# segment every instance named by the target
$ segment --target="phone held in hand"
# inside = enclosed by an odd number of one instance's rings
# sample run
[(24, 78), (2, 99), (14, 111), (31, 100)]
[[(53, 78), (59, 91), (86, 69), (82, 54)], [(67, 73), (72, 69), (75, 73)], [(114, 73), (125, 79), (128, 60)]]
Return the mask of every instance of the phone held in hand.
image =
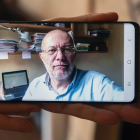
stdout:
[(100, 102), (101, 103), (133, 103), (137, 101), (139, 97), (139, 24), (132, 22), (58, 22), (46, 22), (0, 22), (0, 50), (1, 80), (2, 84), (0, 92), (0, 102), (45, 102), (88, 103)]

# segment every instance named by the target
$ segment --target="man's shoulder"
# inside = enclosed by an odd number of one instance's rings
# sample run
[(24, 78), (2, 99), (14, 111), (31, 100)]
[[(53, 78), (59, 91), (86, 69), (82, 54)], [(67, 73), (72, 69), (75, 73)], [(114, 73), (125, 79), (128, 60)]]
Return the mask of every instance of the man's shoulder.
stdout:
[(35, 85), (42, 81), (42, 82), (45, 81), (46, 74), (44, 74), (40, 76), (35, 78), (34, 80), (33, 78), (33, 82), (32, 80), (31, 85)]
[(106, 77), (106, 75), (98, 72), (97, 71), (89, 70), (85, 70), (77, 69), (77, 74), (78, 74), (82, 76), (83, 74), (83, 76), (87, 76), (97, 78), (102, 78)]

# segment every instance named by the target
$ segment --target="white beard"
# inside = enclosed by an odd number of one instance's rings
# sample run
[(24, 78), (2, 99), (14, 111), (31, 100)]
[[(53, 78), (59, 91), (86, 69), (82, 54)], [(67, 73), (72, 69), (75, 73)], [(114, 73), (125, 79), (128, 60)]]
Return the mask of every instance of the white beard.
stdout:
[(47, 71), (49, 74), (51, 78), (58, 80), (64, 80), (68, 79), (71, 75), (74, 69), (75, 63), (73, 63), (69, 68), (68, 72), (65, 72), (62, 74), (55, 72), (50, 72), (49, 67), (47, 65), (45, 66)]

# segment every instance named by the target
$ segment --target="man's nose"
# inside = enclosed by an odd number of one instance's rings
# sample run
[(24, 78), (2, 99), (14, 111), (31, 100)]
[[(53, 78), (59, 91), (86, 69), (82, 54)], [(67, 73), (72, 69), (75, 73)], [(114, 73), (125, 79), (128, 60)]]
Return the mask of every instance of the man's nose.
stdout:
[(56, 59), (59, 60), (60, 60), (64, 59), (64, 55), (61, 50), (58, 50), (56, 55)]

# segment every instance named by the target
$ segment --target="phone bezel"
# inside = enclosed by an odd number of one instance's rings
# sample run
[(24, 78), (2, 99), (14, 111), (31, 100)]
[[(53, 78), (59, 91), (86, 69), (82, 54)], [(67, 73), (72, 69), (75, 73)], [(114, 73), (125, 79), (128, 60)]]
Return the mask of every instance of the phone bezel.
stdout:
[[(107, 22), (108, 21), (104, 22), (84, 22), (80, 21), (82, 22), (70, 21), (72, 22), (68, 21), (33, 21), (29, 22), (25, 21), (1, 21), (0, 23), (12, 23), (17, 24), (22, 23), (26, 24), (25, 23), (29, 24), (28, 23), (32, 24), (33, 23), (44, 23), (48, 22), (53, 23), (90, 23), (105, 24), (109, 24), (113, 23), (113, 24), (117, 23), (115, 24), (129, 23), (134, 25), (135, 29), (135, 78), (134, 76), (135, 80), (135, 92), (134, 99), (132, 101), (128, 102), (120, 102), (114, 101), (116, 102), (111, 102), (103, 101), (105, 102), (96, 101), (92, 102), (88, 101), (21, 101), (24, 102), (38, 102), (55, 103), (83, 103), (91, 105), (94, 103), (104, 103), (102, 104), (107, 103), (115, 104), (117, 103), (122, 104), (131, 103), (135, 103), (139, 98), (139, 25), (137, 23), (133, 22), (123, 22), (125, 21), (119, 22), (109, 22), (111, 21)], [(15, 101), (9, 100), (5, 100), (1, 102), (22, 102), (17, 100), (18, 101), (13, 100)]]

